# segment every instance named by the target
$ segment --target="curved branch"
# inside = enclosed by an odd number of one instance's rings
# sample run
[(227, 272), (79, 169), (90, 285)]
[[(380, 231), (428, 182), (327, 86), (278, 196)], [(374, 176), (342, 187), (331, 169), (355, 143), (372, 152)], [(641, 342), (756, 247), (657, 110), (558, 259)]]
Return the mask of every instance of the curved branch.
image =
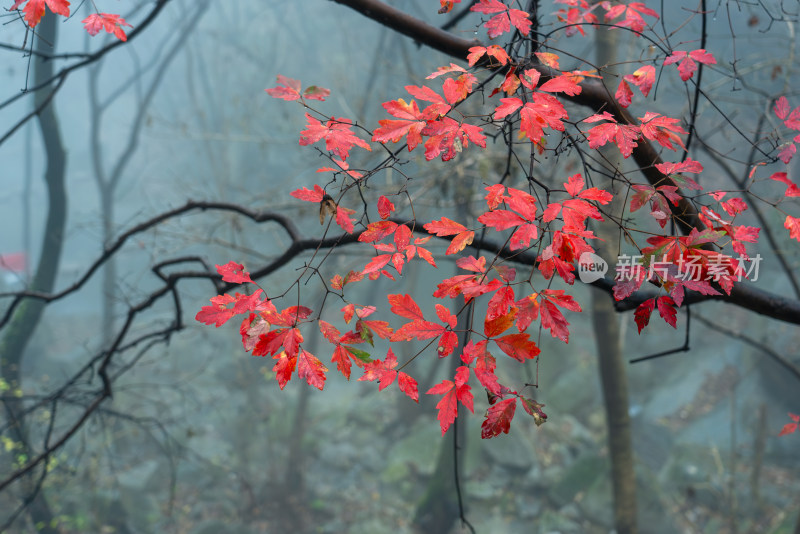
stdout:
[[(440, 29), (390, 6), (379, 0), (332, 0), (338, 3), (345, 5), (387, 27), (412, 38), (425, 45), (463, 60), (469, 53), (469, 48), (482, 45), (478, 40), (467, 40)], [(579, 84), (583, 91), (575, 96), (561, 95), (564, 99), (588, 107), (594, 111), (604, 110), (612, 114), (619, 124), (639, 125), (626, 109), (622, 107), (601, 82), (586, 80)], [(664, 162), (650, 140), (640, 139), (633, 151), (633, 156), (641, 171), (650, 184), (654, 186), (665, 185), (679, 187), (673, 180), (656, 169), (654, 165)], [(672, 207), (675, 221), (685, 235), (695, 228), (701, 232), (705, 227), (692, 203), (683, 196), (677, 206)], [(543, 75), (542, 83), (548, 79), (562, 74), (542, 64), (531, 65)]]

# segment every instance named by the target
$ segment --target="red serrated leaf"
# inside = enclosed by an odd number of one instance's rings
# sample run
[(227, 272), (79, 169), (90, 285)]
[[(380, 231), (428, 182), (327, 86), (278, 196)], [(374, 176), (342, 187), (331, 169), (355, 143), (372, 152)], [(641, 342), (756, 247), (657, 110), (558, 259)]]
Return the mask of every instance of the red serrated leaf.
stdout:
[(517, 360), (524, 363), (526, 360), (535, 358), (541, 352), (535, 342), (529, 339), (528, 333), (516, 333), (507, 335), (494, 340), (497, 345), (504, 353)]
[(286, 352), (283, 351), (273, 357), (278, 360), (272, 370), (276, 373), (276, 378), (279, 384), (279, 388), (282, 390), (291, 378), (291, 376), (295, 368), (297, 361), (297, 356), (288, 356)]
[(569, 324), (559, 309), (549, 300), (545, 300), (540, 306), (541, 322), (543, 328), (550, 329), (552, 336), (568, 343), (569, 337)]
[[(71, 14), (69, 8), (70, 2), (66, 0), (28, 0), (23, 9), (25, 21), (32, 28), (38, 24), (45, 13), (45, 4), (54, 13), (67, 17)], [(21, 4), (24, 0), (16, 0), (10, 10), (18, 9)]]
[(280, 98), (288, 101), (292, 101), (300, 99), (301, 82), (279, 74), (277, 76), (278, 87), (264, 89), (268, 94), (274, 98)]
[(395, 209), (394, 204), (384, 196), (382, 194), (379, 198), (377, 205), (379, 216), (383, 219), (387, 219), (390, 215)]
[(677, 312), (675, 308), (673, 299), (668, 296), (662, 296), (657, 299), (656, 303), (660, 315), (668, 324), (674, 328), (677, 328), (676, 323), (676, 316)]
[(512, 326), (516, 317), (517, 309), (515, 308), (511, 308), (508, 313), (492, 318), (486, 317), (484, 323), (484, 334), (488, 337), (493, 337), (502, 333)]
[(404, 393), (410, 398), (416, 402), (418, 402), (419, 397), (418, 390), (418, 385), (417, 381), (407, 374), (403, 372), (398, 372), (398, 386), (400, 390)]
[(354, 225), (353, 221), (350, 216), (355, 213), (355, 210), (350, 209), (339, 206), (337, 206), (336, 211), (336, 221), (339, 226), (348, 233), (353, 233), (354, 229)]
[(323, 389), (326, 378), (327, 367), (324, 366), (319, 359), (312, 354), (302, 349), (297, 358), (297, 369), (299, 378), (305, 378), (308, 384), (313, 386), (320, 390)]
[(422, 340), (434, 338), (440, 336), (445, 332), (445, 328), (440, 324), (423, 320), (418, 320), (403, 325), (394, 332), (390, 341), (404, 341), (412, 339), (417, 339)]
[(309, 99), (313, 100), (324, 101), (330, 94), (330, 90), (325, 88), (320, 87), (313, 85), (306, 88), (303, 93), (303, 97)]
[(510, 429), (510, 424), (514, 416), (516, 405), (516, 398), (513, 397), (500, 401), (488, 407), (486, 417), (481, 426), (481, 435), (482, 439), (488, 439), (496, 436), (502, 433), (508, 433)]
[(659, 19), (658, 13), (641, 2), (631, 2), (628, 4), (617, 4), (612, 7), (609, 1), (601, 4), (607, 11), (605, 17), (607, 21), (618, 17), (624, 15), (623, 20), (614, 24), (616, 26), (629, 28), (636, 32), (641, 32), (645, 29), (647, 25), (642, 15), (650, 16)]
[(698, 67), (697, 63), (709, 64), (716, 64), (715, 58), (704, 49), (698, 49), (687, 53), (686, 51), (676, 51), (664, 60), (664, 66), (679, 62), (678, 69), (682, 81), (686, 81), (691, 78), (696, 71)]
[(634, 314), (634, 318), (638, 328), (639, 334), (645, 327), (649, 323), (650, 317), (655, 306), (656, 300), (657, 299), (653, 298), (645, 301), (637, 307)]
[(800, 241), (800, 218), (787, 215), (784, 223), (784, 227), (790, 231), (790, 238)]
[(248, 272), (244, 271), (243, 265), (231, 261), (224, 265), (225, 266), (216, 265), (217, 271), (222, 277), (223, 281), (234, 283), (253, 283)]
[(574, 77), (571, 73), (566, 73), (550, 79), (539, 87), (539, 90), (550, 92), (562, 92), (570, 96), (574, 96), (580, 94), (582, 90), (581, 86), (575, 82)]
[(395, 314), (413, 320), (424, 320), (423, 314), (419, 306), (410, 295), (391, 294), (387, 295), (387, 299), (391, 305), (390, 311)]
[(774, 112), (777, 117), (782, 120), (786, 119), (789, 113), (790, 107), (787, 99), (785, 96), (781, 96), (775, 103), (774, 108)]
[(515, 296), (513, 288), (509, 286), (506, 286), (501, 288), (493, 295), (488, 304), (486, 316), (488, 320), (493, 320), (508, 313), (510, 308), (514, 306), (515, 300)]
[(214, 324), (217, 328), (229, 320), (234, 314), (232, 309), (228, 309), (227, 305), (235, 301), (234, 297), (229, 295), (221, 295), (210, 298), (212, 305), (208, 306), (203, 306), (199, 312), (195, 315), (195, 320), (207, 325)]
[(315, 184), (313, 191), (306, 188), (298, 189), (291, 192), (290, 195), (298, 199), (306, 201), (320, 203), (325, 195), (324, 191), (319, 185)]
[(327, 150), (335, 154), (345, 161), (349, 155), (350, 149), (354, 146), (358, 146), (366, 150), (371, 151), (369, 144), (355, 135), (350, 129), (352, 125), (348, 119), (331, 117), (331, 119), (324, 124), (307, 113), (306, 118), (308, 122), (306, 130), (301, 131), (300, 146), (307, 146), (323, 139), (325, 139)]
[[(101, 13), (95, 13), (90, 15), (82, 21), (86, 30), (90, 35), (94, 36), (102, 30), (114, 35), (123, 42), (127, 41), (127, 36), (123, 29), (124, 26), (133, 27), (117, 14)], [(66, 2), (67, 7), (68, 6), (70, 2)], [(69, 12), (68, 8), (67, 9), (67, 17)]]
[(618, 302), (629, 296), (639, 289), (646, 278), (646, 273), (641, 265), (617, 266), (623, 268), (618, 270), (616, 281), (614, 288), (614, 297)]
[(469, 375), (469, 368), (461, 366), (456, 372), (455, 381), (445, 380), (429, 389), (426, 394), (434, 394), (443, 395), (442, 399), (438, 402), (436, 406), (439, 412), (438, 418), (443, 435), (454, 421), (458, 413), (457, 406), (459, 401), (472, 411), (472, 396), (470, 388), (467, 382)]
[(655, 68), (651, 65), (646, 65), (638, 69), (631, 75), (627, 75), (623, 77), (623, 81), (626, 81), (638, 86), (643, 95), (647, 97), (655, 81)]

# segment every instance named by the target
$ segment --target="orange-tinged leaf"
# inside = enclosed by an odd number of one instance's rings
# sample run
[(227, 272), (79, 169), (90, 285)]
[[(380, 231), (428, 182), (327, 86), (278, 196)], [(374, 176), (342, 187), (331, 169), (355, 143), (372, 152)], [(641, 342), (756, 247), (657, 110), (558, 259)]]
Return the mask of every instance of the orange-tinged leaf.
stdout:
[(535, 54), (541, 63), (554, 69), (559, 69), (559, 57), (557, 54), (545, 52), (536, 52)]
[(484, 334), (488, 337), (493, 337), (502, 333), (512, 326), (516, 317), (517, 309), (515, 308), (511, 308), (508, 313), (498, 316), (494, 318), (490, 318), (487, 316), (484, 322)]
[(467, 228), (461, 224), (449, 219), (446, 217), (442, 217), (439, 221), (435, 220), (424, 225), (423, 228), (432, 234), (439, 236), (445, 236), (458, 234), (467, 231)]
[(455, 254), (463, 250), (464, 248), (472, 243), (474, 238), (474, 232), (470, 231), (459, 233), (452, 241), (450, 245), (446, 251), (446, 255), (450, 255)]

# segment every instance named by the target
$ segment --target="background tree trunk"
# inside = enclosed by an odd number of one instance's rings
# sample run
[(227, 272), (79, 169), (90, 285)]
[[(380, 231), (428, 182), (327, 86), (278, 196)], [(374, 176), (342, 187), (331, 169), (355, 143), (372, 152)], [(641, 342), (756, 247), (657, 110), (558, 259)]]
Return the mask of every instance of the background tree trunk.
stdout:
[[(594, 291), (592, 295), (592, 315), (606, 415), (614, 506), (614, 523), (617, 534), (633, 534), (637, 532), (636, 486), (628, 396), (628, 386), (619, 321), (610, 295)], [(604, 188), (614, 194), (615, 199), (610, 206), (610, 212), (616, 216), (624, 212), (624, 204), (618, 199), (617, 192), (621, 189), (614, 178), (621, 163), (618, 150), (612, 144), (600, 149), (608, 173), (612, 178), (604, 183), (594, 183), (598, 187)], [(595, 244), (597, 253), (613, 268), (614, 260), (619, 255), (619, 235), (616, 225), (610, 222), (604, 222), (597, 225), (596, 232), (600, 239)], [(617, 63), (618, 32), (598, 30), (596, 34), (597, 64), (607, 73), (609, 65)]]
[[(37, 118), (46, 154), (45, 179), (49, 204), (45, 229), (37, 267), (30, 289), (47, 293), (52, 291), (58, 271), (63, 244), (67, 205), (67, 199), (64, 181), (66, 158), (54, 105), (49, 88), (38, 90), (34, 95), (34, 107), (39, 110)], [(29, 299), (23, 302), (17, 309), (0, 344), (0, 374), (12, 388), (21, 388), (21, 367), (25, 351), (41, 318), (45, 305), (45, 301)], [(39, 532), (57, 534), (52, 522), (53, 515), (43, 495), (34, 482), (35, 474), (28, 478), (25, 489), (29, 515)], [(36, 31), (36, 50), (46, 55), (52, 54), (56, 39), (57, 16), (44, 16)], [(32, 457), (26, 421), (16, 415), (23, 406), (6, 403), (6, 411), (10, 420), (15, 422), (14, 434), (19, 443), (21, 453), (28, 458)], [(38, 55), (33, 57), (33, 86), (38, 86), (53, 76), (53, 63), (42, 59)]]

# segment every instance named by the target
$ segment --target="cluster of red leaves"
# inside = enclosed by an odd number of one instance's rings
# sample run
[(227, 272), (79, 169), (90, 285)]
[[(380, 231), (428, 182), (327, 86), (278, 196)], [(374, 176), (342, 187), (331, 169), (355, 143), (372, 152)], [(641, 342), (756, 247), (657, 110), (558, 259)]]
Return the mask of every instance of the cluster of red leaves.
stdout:
[[(478, 215), (476, 228), (443, 216), (420, 226), (416, 221), (389, 220), (396, 207), (385, 195), (377, 200), (378, 219), (359, 228), (358, 241), (370, 244), (377, 253), (363, 268), (332, 277), (329, 288), (344, 299), (346, 285), (363, 280), (393, 279), (417, 256), (436, 269), (434, 254), (425, 246), (434, 236), (448, 241), (444, 255), (457, 255), (456, 266), (464, 272), (441, 280), (433, 294), (434, 299), (484, 300), (486, 307), (482, 331), (478, 325), (460, 326), (457, 314), (439, 302), (427, 314), (411, 294), (387, 294), (388, 311), (404, 321), (397, 327), (370, 317), (378, 308), (348, 304), (341, 309), (344, 325), (356, 321), (352, 329), (343, 331), (302, 305), (278, 310), (259, 288), (250, 295), (218, 295), (196, 315), (198, 321), (219, 326), (240, 313), (245, 315), (240, 328), (244, 349), (257, 356), (272, 355), (278, 384), (282, 389), (294, 374), (322, 390), (329, 369), (316, 357), (303, 348), (305, 323), (316, 323), (327, 342), (333, 345), (331, 363), (349, 380), (355, 367), (363, 370), (361, 381), (378, 381), (380, 391), (396, 381), (401, 391), (418, 402), (418, 385), (389, 347), (384, 360), (376, 359), (358, 345), (373, 345), (375, 335), (390, 344), (426, 340), (440, 358), (459, 357), (460, 365), (452, 376), (431, 387), (426, 393), (441, 396), (436, 406), (442, 433), (456, 421), (459, 404), (474, 411), (473, 386), (487, 390), (490, 399), (480, 434), (487, 439), (509, 431), (518, 401), (538, 426), (547, 419), (540, 404), (498, 381), (495, 351), (523, 364), (538, 357), (540, 349), (527, 332), (534, 325), (567, 343), (571, 332), (563, 311), (582, 312), (579, 303), (562, 289), (550, 288), (554, 275), (573, 285), (580, 255), (594, 252), (588, 220), (603, 220), (600, 207), (611, 203), (611, 193), (587, 185), (581, 174), (573, 174), (563, 184), (563, 191), (548, 191), (548, 204), (539, 210), (534, 192), (498, 184), (486, 186), (486, 211)], [(430, 80), (443, 77), (441, 87), (407, 85), (410, 101), (400, 98), (382, 103), (391, 118), (381, 119), (370, 140), (381, 144), (406, 142), (409, 152), (423, 145), (426, 160), (450, 161), (471, 144), (486, 147), (485, 125), (517, 131), (518, 135), (543, 151), (549, 131), (563, 132), (569, 116), (557, 95), (578, 96), (584, 77), (597, 75), (584, 71), (561, 72), (557, 54), (537, 51), (535, 65), (515, 61), (503, 46), (472, 46), (466, 59), (469, 67), (503, 68), (503, 80), (487, 97), (502, 96), (489, 106), (481, 126), (454, 110), (479, 86), (477, 76), (453, 62), (426, 77)], [(647, 326), (654, 310), (673, 328), (687, 289), (707, 295), (728, 294), (744, 272), (738, 260), (709, 247), (730, 245), (742, 258), (747, 258), (745, 244), (757, 241), (758, 229), (734, 223), (747, 206), (742, 199), (711, 192), (719, 207), (702, 206), (700, 218), (707, 228), (685, 236), (651, 235), (637, 260), (617, 274), (614, 296), (618, 301), (629, 297), (649, 280), (665, 292), (640, 304), (633, 315), (640, 333)], [(673, 151), (684, 147), (682, 136), (687, 134), (677, 120), (647, 111), (635, 124), (623, 124), (607, 111), (582, 120), (591, 126), (584, 134), (592, 150), (613, 142), (627, 159), (643, 138)], [(346, 161), (354, 147), (371, 150), (370, 144), (355, 133), (352, 120), (306, 113), (307, 124), (298, 143), (303, 146), (322, 142), (334, 167), (323, 167), (317, 172), (333, 172), (358, 185), (367, 179)], [(687, 159), (655, 165), (672, 183), (631, 185), (630, 213), (649, 205), (651, 215), (663, 229), (683, 196), (679, 188), (702, 190), (689, 175), (703, 171), (701, 163)], [(586, 0), (556, 0), (567, 6), (556, 13), (570, 35), (584, 32), (582, 25), (600, 23), (596, 10), (603, 9), (605, 22), (640, 33), (647, 27), (644, 17), (659, 17), (641, 2), (620, 3), (602, 2), (590, 6)], [(499, 259), (462, 255), (480, 229), (502, 233), (509, 252), (537, 249), (537, 267), (549, 286), (536, 291), (531, 280), (516, 281), (516, 270)], [(527, 36), (532, 26), (527, 13), (499, 0), (478, 0), (469, 9), (485, 15), (484, 24), (490, 39), (514, 31)], [(292, 191), (294, 198), (319, 204), (321, 224), (330, 213), (345, 232), (355, 233), (354, 211), (338, 205), (347, 190), (343, 185), (338, 200), (317, 184)], [(646, 99), (655, 84), (656, 65), (647, 64), (622, 77), (615, 96), (622, 107), (631, 105), (635, 85)], [(266, 90), (270, 96), (307, 105), (310, 100), (324, 101), (329, 91), (278, 75), (278, 86)], [(663, 60), (663, 65), (676, 64), (682, 81), (692, 78), (699, 65), (717, 63), (712, 55), (702, 50), (675, 51)], [(789, 129), (800, 130), (800, 110), (791, 111), (784, 97), (775, 103), (775, 114)], [(253, 283), (240, 264), (231, 263), (217, 268), (225, 281), (236, 284)], [(786, 185), (785, 197), (800, 196), (800, 189), (781, 171), (769, 177)], [(800, 240), (800, 220), (787, 215), (786, 226), (792, 237)], [(778, 156), (787, 164), (795, 150), (794, 143), (787, 143)], [(440, 0), (440, 13), (450, 12), (460, 0)], [(797, 423), (788, 425), (783, 434), (796, 430)], [(460, 336), (471, 338), (460, 347)]]
[[(70, 17), (70, 2), (66, 0), (15, 0), (10, 10), (18, 10), (23, 3), (24, 20), (31, 29), (37, 26), (45, 14), (45, 6), (53, 13), (66, 17)], [(104, 13), (93, 13), (82, 21), (87, 32), (93, 36), (103, 30), (114, 35), (123, 42), (128, 39), (122, 27), (132, 27), (119, 15)]]

